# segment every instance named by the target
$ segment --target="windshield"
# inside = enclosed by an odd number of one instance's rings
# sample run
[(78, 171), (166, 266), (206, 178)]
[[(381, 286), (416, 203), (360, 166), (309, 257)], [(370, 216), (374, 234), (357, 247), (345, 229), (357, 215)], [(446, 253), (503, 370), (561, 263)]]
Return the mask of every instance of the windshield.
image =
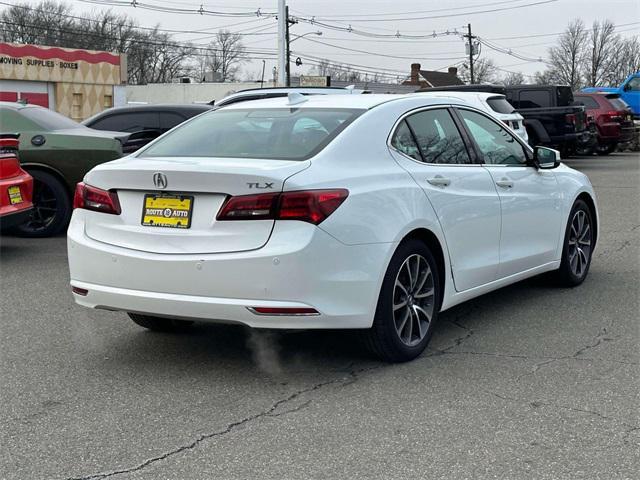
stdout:
[(141, 152), (140, 157), (165, 157), (169, 156), (246, 158), (304, 160), (316, 154), (321, 150), (364, 110), (343, 109), (318, 109), (281, 108), (277, 109), (246, 109), (220, 110), (200, 116), (177, 128)]
[(493, 111), (504, 114), (510, 114), (515, 112), (514, 107), (507, 101), (505, 97), (499, 96), (501, 97), (491, 97), (487, 99), (487, 102)]
[(19, 109), (20, 114), (39, 125), (43, 128), (49, 130), (56, 130), (78, 128), (83, 127), (80, 124), (56, 112), (45, 108), (28, 107)]

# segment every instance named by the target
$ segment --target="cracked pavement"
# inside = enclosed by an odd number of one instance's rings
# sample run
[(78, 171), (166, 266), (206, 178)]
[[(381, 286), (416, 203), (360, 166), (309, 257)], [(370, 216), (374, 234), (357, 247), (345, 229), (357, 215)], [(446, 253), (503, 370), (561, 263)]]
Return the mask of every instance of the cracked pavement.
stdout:
[(0, 341), (0, 425), (0, 479), (322, 479), (331, 478), (536, 479), (633, 479), (640, 470), (639, 296), (640, 274), (640, 161), (637, 155), (619, 154), (567, 162), (590, 176), (599, 197), (602, 233), (588, 280), (578, 289), (557, 289), (542, 276), (492, 293), (443, 313), (428, 352), (412, 363), (387, 366), (368, 357), (349, 332), (309, 332), (272, 335), (253, 342), (241, 327), (200, 325), (187, 334), (170, 335), (145, 332), (121, 314), (86, 310), (74, 305), (68, 287), (65, 238), (27, 240), (8, 237), (0, 238), (0, 275), (2, 330)]

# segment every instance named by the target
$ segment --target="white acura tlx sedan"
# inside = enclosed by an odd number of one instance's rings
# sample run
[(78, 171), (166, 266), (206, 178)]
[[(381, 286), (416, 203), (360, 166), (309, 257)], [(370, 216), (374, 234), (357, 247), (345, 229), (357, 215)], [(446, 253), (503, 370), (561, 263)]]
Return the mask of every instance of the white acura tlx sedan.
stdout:
[(578, 286), (587, 276), (598, 233), (598, 215), (593, 188), (586, 176), (560, 163), (558, 151), (540, 147), (531, 149), (505, 125), (458, 99), (413, 95), (303, 96), (294, 92), (287, 97), (240, 103), (195, 117), (130, 156), (95, 167), (77, 187), (68, 238), (71, 284), (76, 302), (86, 307), (127, 312), (134, 322), (151, 330), (176, 331), (196, 321), (233, 322), (256, 328), (281, 329), (360, 329), (372, 351), (387, 361), (408, 361), (425, 350), (440, 312), (479, 295), (544, 272), (554, 272), (559, 284)]

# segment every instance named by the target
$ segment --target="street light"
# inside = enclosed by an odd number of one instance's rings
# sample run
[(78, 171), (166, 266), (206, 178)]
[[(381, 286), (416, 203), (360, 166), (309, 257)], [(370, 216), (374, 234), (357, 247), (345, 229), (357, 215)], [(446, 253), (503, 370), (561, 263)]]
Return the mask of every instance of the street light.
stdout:
[(286, 86), (290, 86), (290, 43), (291, 43), (299, 39), (309, 35), (315, 35), (320, 36), (322, 35), (322, 31), (307, 32), (307, 33), (301, 35), (297, 35), (291, 40), (289, 40), (288, 23), (287, 24), (287, 32), (286, 38), (287, 42), (286, 45)]

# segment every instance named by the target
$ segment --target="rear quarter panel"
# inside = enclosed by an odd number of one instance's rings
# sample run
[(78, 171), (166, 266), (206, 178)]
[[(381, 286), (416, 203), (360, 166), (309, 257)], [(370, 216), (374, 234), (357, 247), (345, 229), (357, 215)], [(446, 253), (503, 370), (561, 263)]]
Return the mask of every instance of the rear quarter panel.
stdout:
[[(26, 166), (37, 165), (52, 169), (60, 174), (64, 179), (70, 191), (81, 181), (86, 173), (94, 167), (98, 165), (120, 157), (122, 153), (120, 141), (114, 139), (63, 134), (58, 134), (50, 132), (25, 132), (21, 133), (20, 152), (21, 163)], [(30, 140), (36, 135), (43, 135), (46, 140), (44, 145), (35, 147)]]

